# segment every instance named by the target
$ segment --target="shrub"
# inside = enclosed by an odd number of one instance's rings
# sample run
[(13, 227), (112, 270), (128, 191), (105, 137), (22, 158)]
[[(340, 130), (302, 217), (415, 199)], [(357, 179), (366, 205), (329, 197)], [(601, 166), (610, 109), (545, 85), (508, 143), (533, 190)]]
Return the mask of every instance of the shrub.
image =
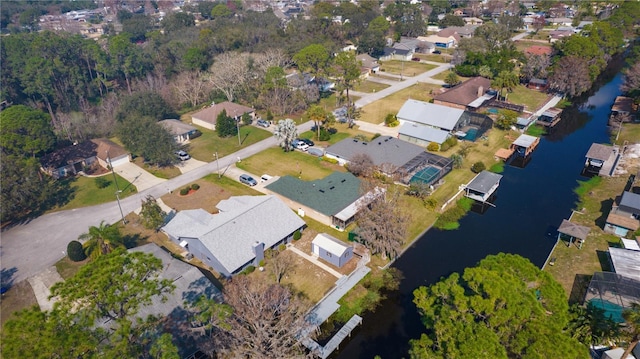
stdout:
[(260, 267), (264, 267), (266, 263), (264, 259), (260, 261), (259, 264)]
[(79, 241), (74, 240), (74, 241), (69, 242), (67, 246), (67, 254), (70, 260), (74, 262), (78, 262), (83, 260), (86, 259), (86, 255), (84, 251), (84, 249), (82, 245)]
[(372, 139), (372, 141), (381, 136), (381, 134), (379, 133), (375, 133), (372, 137), (371, 141)]
[(433, 152), (435, 152), (439, 150), (440, 146), (435, 142), (430, 142), (428, 146), (427, 145), (427, 150)]
[(333, 135), (337, 133), (339, 131), (336, 128), (332, 127), (328, 128), (327, 130), (330, 135)]
[(298, 240), (301, 238), (301, 233), (298, 229), (295, 233), (294, 231), (293, 238), (293, 240), (297, 241)]
[(286, 250), (286, 246), (285, 244), (281, 244), (278, 246), (278, 250), (281, 251), (282, 251)]
[(445, 142), (440, 145), (440, 151), (443, 152), (447, 151), (451, 146), (446, 142)]
[(450, 137), (444, 142), (446, 143), (451, 147), (457, 145), (458, 141), (459, 140), (455, 137)]
[(197, 191), (200, 187), (197, 183), (195, 183), (191, 185), (191, 189), (195, 190)]
[(326, 141), (330, 140), (331, 134), (326, 129), (322, 128), (321, 129), (319, 135), (319, 140), (322, 141)]
[(247, 267), (241, 272), (246, 275), (251, 273), (255, 271), (255, 266), (251, 265)]
[(397, 119), (396, 115), (390, 113), (386, 116), (384, 121), (386, 126), (389, 127), (395, 127), (399, 125), (399, 121)]
[(322, 160), (332, 164), (337, 164), (338, 162), (338, 160), (333, 158), (330, 158), (326, 156), (324, 156), (323, 155)]
[(180, 191), (180, 195), (182, 195), (183, 196), (188, 194), (190, 190), (190, 188), (188, 187), (184, 188), (183, 187)]
[(471, 168), (471, 170), (475, 173), (479, 173), (486, 169), (486, 167), (484, 163), (479, 161), (479, 162), (474, 163)]
[(98, 177), (94, 179), (95, 184), (97, 188), (102, 189), (108, 187), (111, 183), (111, 181), (110, 181), (104, 177)]

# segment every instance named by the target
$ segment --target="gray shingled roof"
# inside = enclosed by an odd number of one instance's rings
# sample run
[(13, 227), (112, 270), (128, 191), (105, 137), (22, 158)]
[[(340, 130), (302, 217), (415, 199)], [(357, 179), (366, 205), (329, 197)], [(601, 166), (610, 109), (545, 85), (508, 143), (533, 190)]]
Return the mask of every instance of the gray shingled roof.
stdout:
[(282, 177), (277, 181), (266, 186), (266, 188), (294, 201), (311, 208), (327, 216), (331, 216), (336, 214), (360, 198), (360, 180), (350, 173), (336, 172), (320, 180), (308, 181), (303, 181), (297, 178), (289, 176)]
[(619, 205), (619, 209), (629, 213), (640, 213), (640, 195), (632, 192), (624, 191)]
[(204, 275), (198, 268), (173, 257), (167, 252), (153, 242), (142, 246), (130, 249), (129, 252), (138, 252), (151, 253), (162, 261), (163, 269), (159, 276), (162, 279), (168, 279), (176, 287), (172, 294), (167, 295), (167, 300), (163, 302), (160, 296), (154, 296), (152, 305), (141, 307), (137, 317), (145, 318), (149, 315), (168, 315), (176, 309), (184, 308), (185, 302), (189, 303), (193, 303), (202, 295), (212, 298), (220, 294), (219, 289), (208, 279)]
[(454, 129), (462, 116), (464, 112), (463, 110), (410, 99), (406, 101), (396, 116), (400, 120), (423, 124), (444, 129), (449, 131)]
[(365, 154), (369, 155), (376, 166), (380, 166), (384, 164), (390, 164), (397, 168), (402, 166), (424, 151), (422, 147), (398, 139), (390, 136), (381, 136), (369, 142), (357, 140), (358, 139), (348, 138), (328, 147), (325, 152), (343, 159), (350, 160), (354, 155), (361, 154)]
[(175, 136), (179, 136), (196, 130), (195, 127), (176, 119), (168, 119), (157, 122), (170, 133)]
[(237, 196), (221, 201), (216, 207), (221, 211), (214, 216), (201, 209), (180, 211), (163, 229), (167, 234), (177, 238), (198, 238), (228, 272), (232, 273), (255, 257), (252, 246), (256, 242), (265, 244), (265, 248), (269, 248), (303, 226), (305, 222), (283, 203), (280, 199), (273, 195), (265, 196)]
[(614, 147), (601, 144), (593, 143), (585, 156), (587, 158), (604, 161), (607, 161), (611, 155)]
[(408, 136), (430, 142), (434, 142), (440, 144), (444, 143), (449, 136), (449, 132), (431, 127), (423, 125), (405, 122), (399, 130), (399, 134)]
[(478, 174), (467, 186), (468, 189), (482, 193), (486, 193), (495, 185), (500, 181), (503, 176), (486, 170)]
[(567, 220), (563, 219), (562, 223), (558, 229), (558, 232), (568, 235), (572, 237), (577, 238), (585, 241), (590, 231), (589, 227), (584, 226), (573, 223)]

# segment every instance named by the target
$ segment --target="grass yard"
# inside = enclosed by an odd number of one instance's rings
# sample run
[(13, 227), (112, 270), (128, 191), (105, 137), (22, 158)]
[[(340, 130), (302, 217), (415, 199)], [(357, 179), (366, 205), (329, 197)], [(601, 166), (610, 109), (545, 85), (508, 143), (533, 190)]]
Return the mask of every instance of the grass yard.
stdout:
[(269, 148), (236, 164), (237, 167), (251, 173), (258, 174), (267, 173), (273, 176), (280, 176), (289, 175), (300, 178), (306, 181), (323, 178), (335, 171), (347, 171), (344, 167), (324, 161), (317, 157), (298, 151), (285, 152), (280, 148)]
[(412, 56), (422, 59), (421, 60), (436, 62), (445, 63), (449, 62), (449, 58), (446, 57), (441, 54), (428, 54), (416, 53)]
[(430, 64), (421, 63), (417, 61), (407, 61), (392, 60), (381, 62), (381, 71), (394, 74), (408, 76), (414, 76), (425, 72), (435, 68), (437, 66)]
[(396, 114), (405, 102), (409, 99), (413, 99), (421, 101), (428, 101), (433, 98), (431, 94), (442, 87), (439, 85), (423, 83), (419, 83), (409, 87), (363, 107), (361, 111), (362, 114), (360, 120), (371, 123), (378, 124), (383, 122), (386, 115), (390, 113)]
[(11, 286), (9, 290), (3, 295), (0, 301), (0, 325), (3, 326), (7, 321), (13, 317), (13, 314), (21, 310), (30, 308), (30, 307), (38, 305), (35, 295), (31, 286), (27, 280), (23, 280)]
[(177, 167), (173, 166), (161, 167), (149, 165), (144, 163), (144, 159), (141, 157), (136, 157), (133, 161), (136, 165), (147, 171), (158, 178), (169, 179), (179, 176), (181, 173)]
[(71, 277), (77, 273), (79, 269), (91, 260), (88, 258), (82, 261), (76, 262), (70, 260), (68, 256), (65, 256), (55, 264), (56, 269), (60, 276), (65, 280)]
[[(117, 200), (115, 194), (117, 189), (112, 174), (101, 176), (110, 182), (106, 188), (99, 188), (96, 186), (95, 177), (83, 177), (83, 176), (64, 179), (64, 181), (68, 181), (71, 188), (70, 201), (63, 206), (54, 209), (53, 211), (65, 210), (95, 205)], [(134, 185), (131, 185), (128, 181), (116, 174), (118, 186), (123, 192), (119, 195), (121, 199), (129, 196), (137, 191)]]
[(515, 42), (515, 44), (516, 48), (520, 51), (522, 51), (532, 46), (546, 46), (551, 47), (551, 44), (548, 43), (548, 41), (543, 42), (539, 41), (534, 41), (520, 40)]
[(241, 146), (238, 145), (238, 136), (231, 136), (226, 138), (222, 138), (214, 131), (210, 130), (194, 125), (203, 135), (191, 140), (185, 149), (192, 157), (200, 161), (211, 162), (214, 158), (214, 153), (217, 152), (219, 157), (223, 157), (262, 140), (272, 136), (270, 132), (254, 126), (241, 126), (240, 129)]
[(201, 187), (198, 190), (186, 196), (181, 196), (178, 190), (174, 191), (161, 197), (162, 201), (168, 206), (177, 210), (196, 209), (201, 208), (211, 213), (217, 213), (216, 205), (220, 201), (226, 199), (232, 196), (247, 195), (261, 195), (261, 193), (243, 184), (224, 176), (220, 178), (215, 174), (211, 174), (195, 182)]
[[(626, 140), (629, 143), (636, 143), (640, 142), (640, 124), (636, 123), (624, 123), (617, 140), (615, 144), (623, 144)], [(612, 137), (613, 142), (617, 133), (617, 125), (616, 128), (613, 132)]]
[[(443, 71), (433, 76), (432, 75), (432, 79), (440, 80), (444, 81), (449, 73), (449, 71)], [(458, 79), (463, 82), (469, 79), (470, 78), (466, 77), (458, 76)]]
[(557, 243), (550, 256), (556, 260), (553, 266), (546, 265), (544, 270), (551, 274), (554, 278), (562, 284), (571, 303), (577, 302), (583, 299), (592, 274), (597, 271), (610, 271), (607, 252), (609, 246), (619, 246), (620, 242), (617, 236), (604, 233), (602, 229), (604, 222), (614, 200), (622, 191), (627, 181), (627, 176), (604, 178), (598, 186), (588, 189), (577, 206), (581, 213), (574, 212), (571, 222), (590, 227), (591, 231), (581, 250), (575, 244), (567, 247), (567, 241), (561, 241)]
[(354, 126), (354, 128), (349, 128), (347, 124), (336, 123), (333, 127), (334, 127), (339, 131), (335, 134), (327, 141), (317, 141), (317, 132), (307, 131), (300, 134), (299, 135), (300, 138), (309, 139), (313, 140), (317, 146), (326, 147), (341, 141), (346, 138), (353, 137), (359, 135), (363, 135), (368, 138), (372, 137), (370, 133), (358, 130), (358, 126)]
[(543, 105), (546, 101), (548, 99), (549, 95), (543, 92), (538, 91), (526, 88), (524, 85), (519, 85), (513, 89), (513, 92), (508, 93), (507, 97), (510, 102), (517, 104), (524, 105), (526, 110), (533, 112)]
[(354, 88), (355, 91), (369, 93), (374, 93), (389, 87), (389, 85), (384, 84), (371, 81), (364, 80)]

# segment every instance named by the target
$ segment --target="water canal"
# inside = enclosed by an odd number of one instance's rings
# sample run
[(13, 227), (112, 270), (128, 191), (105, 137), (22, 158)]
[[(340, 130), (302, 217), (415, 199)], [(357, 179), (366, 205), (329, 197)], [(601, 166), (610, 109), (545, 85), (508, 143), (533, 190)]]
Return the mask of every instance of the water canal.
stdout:
[(570, 215), (577, 198), (573, 191), (579, 181), (585, 154), (593, 142), (608, 143), (607, 122), (610, 107), (619, 94), (623, 76), (619, 73), (579, 106), (564, 111), (562, 120), (550, 135), (542, 139), (531, 160), (524, 168), (505, 167), (504, 175), (497, 193), (496, 208), (490, 208), (483, 214), (471, 213), (462, 219), (460, 229), (455, 231), (441, 231), (433, 229), (424, 234), (394, 265), (403, 272), (404, 278), (398, 291), (391, 294), (375, 312), (364, 317), (363, 325), (349, 343), (345, 344), (337, 357), (341, 359), (372, 358), (378, 354), (384, 359), (408, 357), (408, 340), (419, 337), (424, 330), (413, 302), (413, 290), (419, 286), (433, 284), (442, 277), (474, 265), (487, 255), (502, 252), (520, 254), (541, 267), (547, 258), (556, 240), (554, 235), (550, 235), (562, 221)]

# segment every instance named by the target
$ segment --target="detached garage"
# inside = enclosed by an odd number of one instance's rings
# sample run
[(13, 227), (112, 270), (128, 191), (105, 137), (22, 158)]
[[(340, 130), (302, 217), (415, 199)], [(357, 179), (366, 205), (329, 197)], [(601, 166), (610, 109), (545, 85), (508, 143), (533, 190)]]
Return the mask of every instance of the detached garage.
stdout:
[(353, 246), (348, 245), (332, 236), (325, 233), (321, 233), (316, 236), (312, 242), (312, 254), (338, 267), (341, 267), (349, 261), (353, 256)]

